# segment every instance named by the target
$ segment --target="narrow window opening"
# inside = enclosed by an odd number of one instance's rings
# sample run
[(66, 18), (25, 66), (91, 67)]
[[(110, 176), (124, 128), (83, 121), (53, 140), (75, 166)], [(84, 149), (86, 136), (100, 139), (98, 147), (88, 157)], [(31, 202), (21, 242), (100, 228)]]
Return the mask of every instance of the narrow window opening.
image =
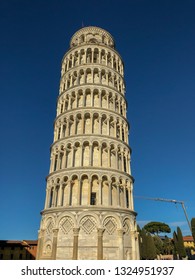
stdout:
[(124, 158), (124, 172), (127, 172), (126, 163), (126, 158)]
[(58, 156), (56, 154), (55, 158), (54, 167), (54, 171), (56, 171), (57, 167), (57, 162)]
[(63, 104), (61, 104), (61, 111), (59, 112), (63, 113)]
[(91, 194), (91, 200), (90, 204), (92, 205), (96, 205), (96, 194), (97, 193), (93, 192)]
[(51, 190), (51, 192), (49, 204), (49, 208), (53, 207), (52, 206), (53, 194), (53, 190)]
[(61, 127), (60, 127), (58, 131), (58, 141), (60, 139)]
[(124, 141), (124, 129), (122, 129), (122, 141)]
[(128, 190), (126, 188), (126, 198), (127, 208), (129, 208), (129, 199)]

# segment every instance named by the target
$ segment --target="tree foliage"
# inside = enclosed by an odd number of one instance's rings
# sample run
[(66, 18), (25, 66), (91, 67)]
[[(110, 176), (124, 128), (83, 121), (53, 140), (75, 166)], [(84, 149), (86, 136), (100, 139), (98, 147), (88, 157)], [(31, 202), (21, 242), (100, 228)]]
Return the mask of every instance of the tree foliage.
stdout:
[(140, 232), (140, 258), (143, 260), (151, 260), (155, 259), (157, 255), (156, 253), (156, 249), (153, 238), (150, 234), (151, 233), (145, 232), (147, 231), (143, 228)]
[(158, 236), (158, 234), (163, 232), (164, 233), (170, 233), (171, 231), (170, 227), (167, 224), (159, 222), (151, 222), (147, 224), (144, 227), (144, 229), (148, 232), (153, 234), (157, 234)]
[(163, 254), (163, 248), (164, 250), (163, 246), (164, 248), (164, 243), (160, 237), (158, 236), (153, 236), (154, 243), (156, 248), (156, 251), (157, 255)]
[(153, 236), (152, 238), (151, 234), (147, 234), (147, 259), (149, 260), (153, 260), (157, 257), (156, 248), (155, 246)]
[(163, 254), (168, 255), (173, 253), (174, 252), (174, 248), (172, 240), (166, 236), (165, 237), (165, 238), (163, 242)]
[(191, 223), (192, 235), (195, 243), (195, 218), (193, 218), (191, 219)]
[(175, 247), (175, 250), (177, 254), (178, 254), (180, 259), (182, 259), (186, 257), (186, 251), (184, 246), (183, 237), (181, 230), (178, 226), (177, 229), (177, 234), (175, 231), (173, 234), (173, 239)]
[(176, 232), (174, 230), (173, 235), (173, 239), (174, 249), (173, 253), (174, 259), (177, 259), (178, 245), (178, 241)]

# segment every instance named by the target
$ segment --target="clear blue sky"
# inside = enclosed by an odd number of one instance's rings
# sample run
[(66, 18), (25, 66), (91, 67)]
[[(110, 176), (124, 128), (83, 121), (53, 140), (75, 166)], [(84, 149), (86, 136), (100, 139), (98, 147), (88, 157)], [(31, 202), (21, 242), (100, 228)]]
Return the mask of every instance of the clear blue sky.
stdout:
[[(36, 239), (41, 217), (40, 212), (44, 206), (46, 182), (45, 178), (48, 174), (50, 157), (49, 150), (53, 140), (53, 124), (55, 117), (60, 75), (61, 59), (69, 47), (70, 37), (82, 26), (94, 25), (106, 29), (114, 36), (117, 48), (125, 63), (126, 94), (128, 102), (128, 117), (130, 124), (130, 145), (133, 151), (131, 165), (133, 175), (135, 179), (134, 194), (138, 196), (155, 197), (184, 200), (190, 220), (195, 214), (195, 0), (112, 0), (85, 1), (45, 0), (0, 0), (0, 92), (1, 100), (0, 119), (1, 123), (0, 152), (0, 239)], [(189, 233), (184, 214), (180, 205), (134, 198), (135, 209), (138, 214), (137, 219), (141, 227), (148, 221), (160, 221), (169, 224), (174, 231), (180, 225), (184, 236)]]

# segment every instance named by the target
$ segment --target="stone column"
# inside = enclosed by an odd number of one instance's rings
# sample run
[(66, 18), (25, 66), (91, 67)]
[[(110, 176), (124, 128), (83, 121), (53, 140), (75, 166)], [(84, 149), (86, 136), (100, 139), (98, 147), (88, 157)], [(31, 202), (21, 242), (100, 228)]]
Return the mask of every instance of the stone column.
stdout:
[(97, 255), (97, 260), (103, 260), (103, 235), (104, 229), (100, 228), (97, 229), (98, 240)]
[(63, 90), (66, 90), (67, 89), (68, 81), (68, 77), (66, 77), (66, 78)]
[(128, 208), (132, 210), (131, 201), (131, 191), (129, 187), (128, 188), (128, 200), (129, 204)]
[(108, 53), (109, 52), (105, 51), (105, 63), (107, 67), (108, 65)]
[(58, 159), (57, 166), (57, 170), (60, 170), (62, 166), (62, 154), (60, 150), (58, 153)]
[(110, 146), (107, 147), (108, 151), (108, 166), (110, 169), (111, 165), (111, 150)]
[(117, 184), (117, 206), (120, 206), (120, 187), (118, 183)]
[[(116, 81), (116, 87), (119, 92), (120, 92), (119, 87), (119, 79), (117, 74)], [(119, 108), (120, 108), (120, 107), (119, 106)], [(120, 112), (120, 111), (119, 110), (119, 112)]]
[(82, 180), (78, 179), (78, 194), (77, 201), (77, 205), (81, 205), (81, 181)]
[(118, 149), (116, 147), (115, 151), (116, 159), (116, 169), (119, 169), (119, 163), (118, 159), (119, 159), (118, 153)]
[(65, 137), (69, 136), (69, 119), (67, 119), (66, 127), (65, 136)]
[(83, 146), (81, 143), (80, 150), (80, 160), (79, 164), (82, 168), (83, 164)]
[(94, 105), (94, 93), (92, 89), (90, 89), (91, 97), (91, 101), (90, 106), (93, 107)]
[(132, 248), (132, 260), (136, 260), (139, 259), (139, 252), (138, 239), (138, 235), (137, 231), (133, 230), (135, 231), (130, 231), (131, 240)]
[(94, 133), (93, 132), (93, 115), (94, 114), (90, 113), (90, 134)]
[(114, 56), (112, 54), (111, 59), (111, 67), (114, 68)]
[(85, 107), (86, 103), (86, 94), (84, 90), (83, 92), (83, 96), (82, 107)]
[(101, 84), (101, 69), (99, 69), (99, 84)]
[[(70, 83), (70, 87), (74, 86), (73, 85), (73, 74), (71, 72)], [(71, 107), (68, 108), (71, 109)]]
[(112, 189), (112, 184), (111, 183), (113, 182), (109, 181), (108, 182), (109, 189), (108, 194), (108, 205), (111, 206), (112, 202), (112, 190), (111, 187)]
[(113, 111), (117, 110), (116, 109), (116, 95), (113, 94)]
[(84, 53), (84, 64), (86, 64), (87, 60), (87, 52), (85, 48)]
[(52, 253), (51, 258), (52, 260), (56, 260), (57, 246), (57, 238), (59, 229), (55, 228), (53, 230), (53, 236), (52, 249)]
[(85, 69), (84, 74), (84, 85), (86, 82), (87, 74)]
[(37, 249), (36, 260), (40, 260), (41, 258), (42, 253), (43, 249), (43, 242), (45, 230), (43, 229), (42, 229), (38, 231), (38, 245)]
[(98, 205), (102, 205), (102, 180), (99, 180), (99, 198)]
[(124, 246), (123, 233), (123, 229), (118, 229), (118, 240), (119, 254), (119, 259), (122, 260), (124, 259)]
[(92, 185), (92, 181), (90, 178), (88, 181), (89, 188), (88, 186), (88, 205), (92, 204), (91, 203), (91, 197)]
[(71, 153), (71, 167), (74, 167), (75, 161), (75, 148), (76, 147), (72, 146)]
[(50, 158), (50, 170), (49, 171), (50, 173), (53, 172), (54, 168), (55, 156), (52, 152)]
[(103, 166), (102, 165), (102, 146), (100, 143), (99, 148), (99, 167)]
[(103, 117), (99, 116), (99, 133), (101, 136), (102, 128), (102, 118)]
[(129, 137), (128, 130), (128, 125), (126, 125), (126, 143), (129, 144), (129, 138), (128, 135)]
[(61, 183), (58, 191), (57, 207), (58, 206), (59, 208), (62, 204), (62, 185)]
[(93, 147), (91, 143), (89, 145), (89, 166), (92, 166), (93, 152)]
[[(106, 70), (106, 85), (108, 85), (108, 72)], [(108, 107), (108, 103), (107, 101), (107, 105)]]
[(75, 260), (79, 259), (78, 258), (78, 242), (79, 230), (81, 229), (77, 228), (73, 228), (73, 236), (74, 234), (73, 241), (73, 255), (72, 259)]
[(91, 51), (91, 63), (94, 63), (94, 48), (92, 48)]
[(77, 65), (80, 65), (81, 63), (81, 53), (82, 52), (78, 51), (78, 60), (76, 61), (78, 61)]
[(71, 181), (68, 181), (67, 187), (68, 189), (68, 200), (67, 203), (68, 201), (68, 206), (71, 205), (72, 196), (71, 185)]
[(77, 116), (74, 117), (73, 130), (73, 134), (76, 135), (77, 123)]
[(124, 172), (124, 152), (122, 150), (121, 154), (121, 158), (122, 168), (121, 166), (122, 170), (120, 170)]
[(82, 114), (81, 125), (81, 134), (84, 134), (84, 124), (85, 118), (84, 114)]
[(107, 117), (107, 134), (109, 137), (110, 133), (110, 119), (111, 118)]
[(114, 136), (116, 139), (117, 135), (117, 122), (118, 121), (114, 120)]
[(67, 151), (65, 147), (64, 151), (62, 163), (62, 169), (66, 168), (66, 153)]
[(131, 208), (133, 211), (134, 207), (133, 196), (133, 184), (131, 181), (130, 185), (131, 195)]
[(120, 121), (119, 125), (120, 135), (119, 139), (120, 138), (121, 141), (122, 139), (122, 123)]
[(75, 67), (75, 52), (72, 56), (72, 67)]
[(129, 151), (128, 159), (129, 173), (130, 175), (131, 173), (131, 155)]
[(44, 206), (45, 209), (49, 207), (49, 202), (50, 192), (48, 188), (46, 190), (46, 195), (45, 204), (45, 208)]
[(126, 188), (127, 187), (123, 186), (124, 198), (124, 208), (128, 207), (127, 206), (127, 201), (126, 192)]

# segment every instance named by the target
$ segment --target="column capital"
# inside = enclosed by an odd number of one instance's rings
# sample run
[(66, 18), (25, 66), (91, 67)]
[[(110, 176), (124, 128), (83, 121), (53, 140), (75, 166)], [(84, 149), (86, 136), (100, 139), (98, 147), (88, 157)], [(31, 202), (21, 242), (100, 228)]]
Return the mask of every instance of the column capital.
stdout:
[(38, 234), (39, 238), (43, 237), (46, 230), (44, 229), (40, 229), (38, 232)]
[(80, 229), (81, 228), (73, 228), (73, 232), (74, 236), (78, 236)]
[(118, 230), (118, 234), (121, 238), (122, 237), (124, 233), (124, 229), (118, 229), (117, 232)]
[(104, 231), (106, 230), (102, 228), (97, 228), (97, 230), (98, 236), (102, 236)]
[(54, 236), (57, 236), (59, 229), (57, 228), (53, 228), (53, 232)]

